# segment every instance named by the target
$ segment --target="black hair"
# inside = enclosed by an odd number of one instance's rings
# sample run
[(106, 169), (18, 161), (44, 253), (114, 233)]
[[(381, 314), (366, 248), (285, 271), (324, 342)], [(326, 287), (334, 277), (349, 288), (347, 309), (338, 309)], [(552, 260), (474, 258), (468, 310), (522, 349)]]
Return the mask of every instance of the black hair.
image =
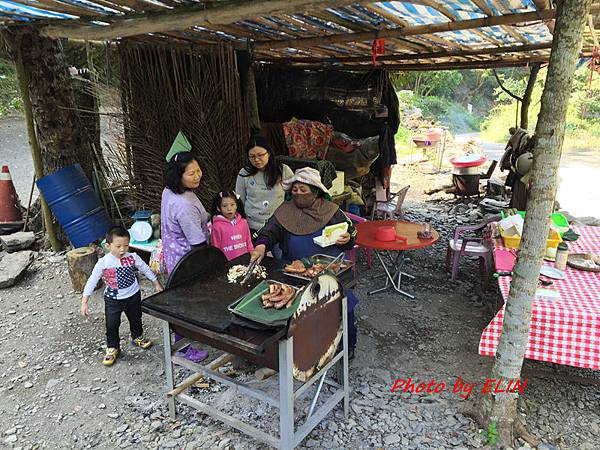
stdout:
[(126, 237), (130, 240), (130, 235), (128, 231), (124, 227), (120, 226), (113, 226), (107, 231), (106, 236), (106, 242), (110, 244), (113, 242), (114, 237)]
[(244, 177), (252, 176), (258, 173), (258, 169), (251, 164), (247, 153), (254, 147), (260, 147), (265, 149), (269, 155), (269, 160), (264, 169), (265, 184), (272, 189), (281, 179), (283, 173), (282, 164), (277, 162), (271, 147), (265, 138), (258, 129), (253, 129), (251, 137), (246, 146), (246, 155), (248, 159), (245, 168), (244, 166), (245, 174), (240, 175)]
[(243, 204), (241, 200), (238, 196), (234, 191), (223, 191), (218, 193), (215, 197), (213, 201), (211, 213), (213, 219), (218, 215), (222, 214), (220, 210), (221, 203), (222, 199), (227, 198), (231, 198), (235, 200), (237, 205), (237, 211), (243, 218), (247, 217), (245, 215)]
[(181, 152), (174, 155), (172, 159), (167, 163), (163, 179), (165, 187), (177, 194), (181, 194), (183, 193), (188, 189), (183, 186), (181, 178), (188, 164), (195, 160), (200, 166), (200, 163), (196, 157), (190, 152)]

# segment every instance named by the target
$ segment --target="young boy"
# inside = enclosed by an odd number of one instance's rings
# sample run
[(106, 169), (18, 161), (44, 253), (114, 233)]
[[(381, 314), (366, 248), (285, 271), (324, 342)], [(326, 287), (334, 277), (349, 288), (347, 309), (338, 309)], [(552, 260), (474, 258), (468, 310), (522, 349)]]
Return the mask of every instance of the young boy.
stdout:
[(104, 294), (107, 348), (102, 364), (110, 366), (114, 363), (120, 351), (119, 340), (119, 329), (122, 311), (127, 317), (129, 322), (133, 344), (145, 349), (151, 348), (152, 342), (143, 337), (141, 300), (140, 288), (135, 272), (140, 269), (148, 279), (153, 282), (156, 292), (162, 291), (162, 287), (156, 276), (137, 254), (128, 252), (130, 236), (127, 230), (117, 225), (108, 231), (106, 237), (106, 246), (110, 252), (97, 262), (89, 279), (84, 289), (81, 306), (81, 313), (83, 317), (88, 317), (88, 305), (89, 299), (102, 276), (105, 286)]

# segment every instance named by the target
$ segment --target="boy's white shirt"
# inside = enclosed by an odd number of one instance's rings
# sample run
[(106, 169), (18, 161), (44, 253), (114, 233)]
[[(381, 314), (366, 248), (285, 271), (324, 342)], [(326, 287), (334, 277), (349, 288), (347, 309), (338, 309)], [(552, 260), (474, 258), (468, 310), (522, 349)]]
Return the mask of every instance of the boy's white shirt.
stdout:
[[(86, 284), (83, 292), (83, 296), (91, 296), (98, 282), (103, 277), (103, 271), (109, 269), (122, 267), (120, 258), (114, 256), (109, 253), (98, 260)], [(157, 281), (157, 276), (141, 258), (135, 253), (128, 253), (122, 258), (133, 257), (135, 262), (135, 267), (140, 271), (152, 282)], [(140, 290), (138, 280), (134, 275), (134, 281), (129, 287), (118, 289), (116, 300), (128, 298), (135, 294)], [(105, 295), (107, 288), (105, 282)]]

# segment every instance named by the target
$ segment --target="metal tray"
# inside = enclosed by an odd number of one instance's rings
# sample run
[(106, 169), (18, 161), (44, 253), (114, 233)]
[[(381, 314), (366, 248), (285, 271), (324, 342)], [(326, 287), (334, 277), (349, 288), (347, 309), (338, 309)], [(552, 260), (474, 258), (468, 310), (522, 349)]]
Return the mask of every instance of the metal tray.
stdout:
[[(310, 259), (313, 261), (313, 264), (320, 263), (327, 265), (333, 261), (337, 257), (321, 254), (311, 255)], [(340, 278), (349, 272), (352, 268), (352, 262), (343, 258), (340, 262), (348, 266), (344, 268), (336, 271), (331, 271), (336, 277)], [(293, 273), (289, 273), (282, 269), (282, 271), (286, 276), (306, 281), (311, 281), (313, 278)]]
[[(235, 315), (243, 318), (246, 320), (252, 321), (270, 327), (277, 327), (286, 326), (289, 319), (294, 313), (297, 306), (283, 310), (272, 310), (277, 311), (278, 315), (282, 315), (278, 313), (288, 312), (287, 317), (282, 318), (279, 320), (272, 320), (255, 316), (248, 316), (235, 309), (252, 291), (249, 292), (243, 295), (234, 302), (228, 306), (228, 311)], [(264, 282), (268, 284), (285, 284), (277, 280), (267, 279), (258, 284), (262, 284)], [(302, 289), (292, 285), (296, 291), (296, 297), (295, 302), (299, 301), (299, 294)], [(267, 316), (270, 310), (266, 309), (264, 311)], [(253, 290), (259, 286), (257, 285)]]
[(567, 265), (575, 269), (583, 271), (596, 272), (600, 272), (600, 266), (596, 265), (596, 267), (588, 267), (578, 263), (582, 260), (587, 260), (591, 259), (589, 255), (591, 253), (574, 253), (568, 255)]

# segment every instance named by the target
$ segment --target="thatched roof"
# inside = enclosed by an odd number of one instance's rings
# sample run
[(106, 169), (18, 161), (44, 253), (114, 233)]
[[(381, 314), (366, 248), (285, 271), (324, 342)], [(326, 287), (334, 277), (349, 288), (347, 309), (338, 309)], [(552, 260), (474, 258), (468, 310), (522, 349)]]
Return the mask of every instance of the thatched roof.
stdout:
[[(548, 0), (413, 0), (388, 2), (309, 0), (219, 0), (201, 2), (183, 0), (0, 0), (0, 23), (4, 26), (31, 24), (40, 27), (42, 34), (50, 37), (102, 41), (128, 37), (142, 41), (164, 42), (170, 44), (209, 46), (218, 41), (230, 41), (241, 48), (252, 47), (256, 59), (268, 62), (283, 62), (303, 67), (340, 67), (364, 70), (373, 68), (372, 49), (374, 39), (381, 38), (385, 40), (385, 54), (377, 57), (377, 64), (396, 70), (425, 70), (526, 65), (530, 63), (548, 61), (556, 12)], [(586, 32), (583, 55), (588, 57), (594, 44), (594, 19), (596, 35), (600, 35), (599, 6), (594, 4)]]

